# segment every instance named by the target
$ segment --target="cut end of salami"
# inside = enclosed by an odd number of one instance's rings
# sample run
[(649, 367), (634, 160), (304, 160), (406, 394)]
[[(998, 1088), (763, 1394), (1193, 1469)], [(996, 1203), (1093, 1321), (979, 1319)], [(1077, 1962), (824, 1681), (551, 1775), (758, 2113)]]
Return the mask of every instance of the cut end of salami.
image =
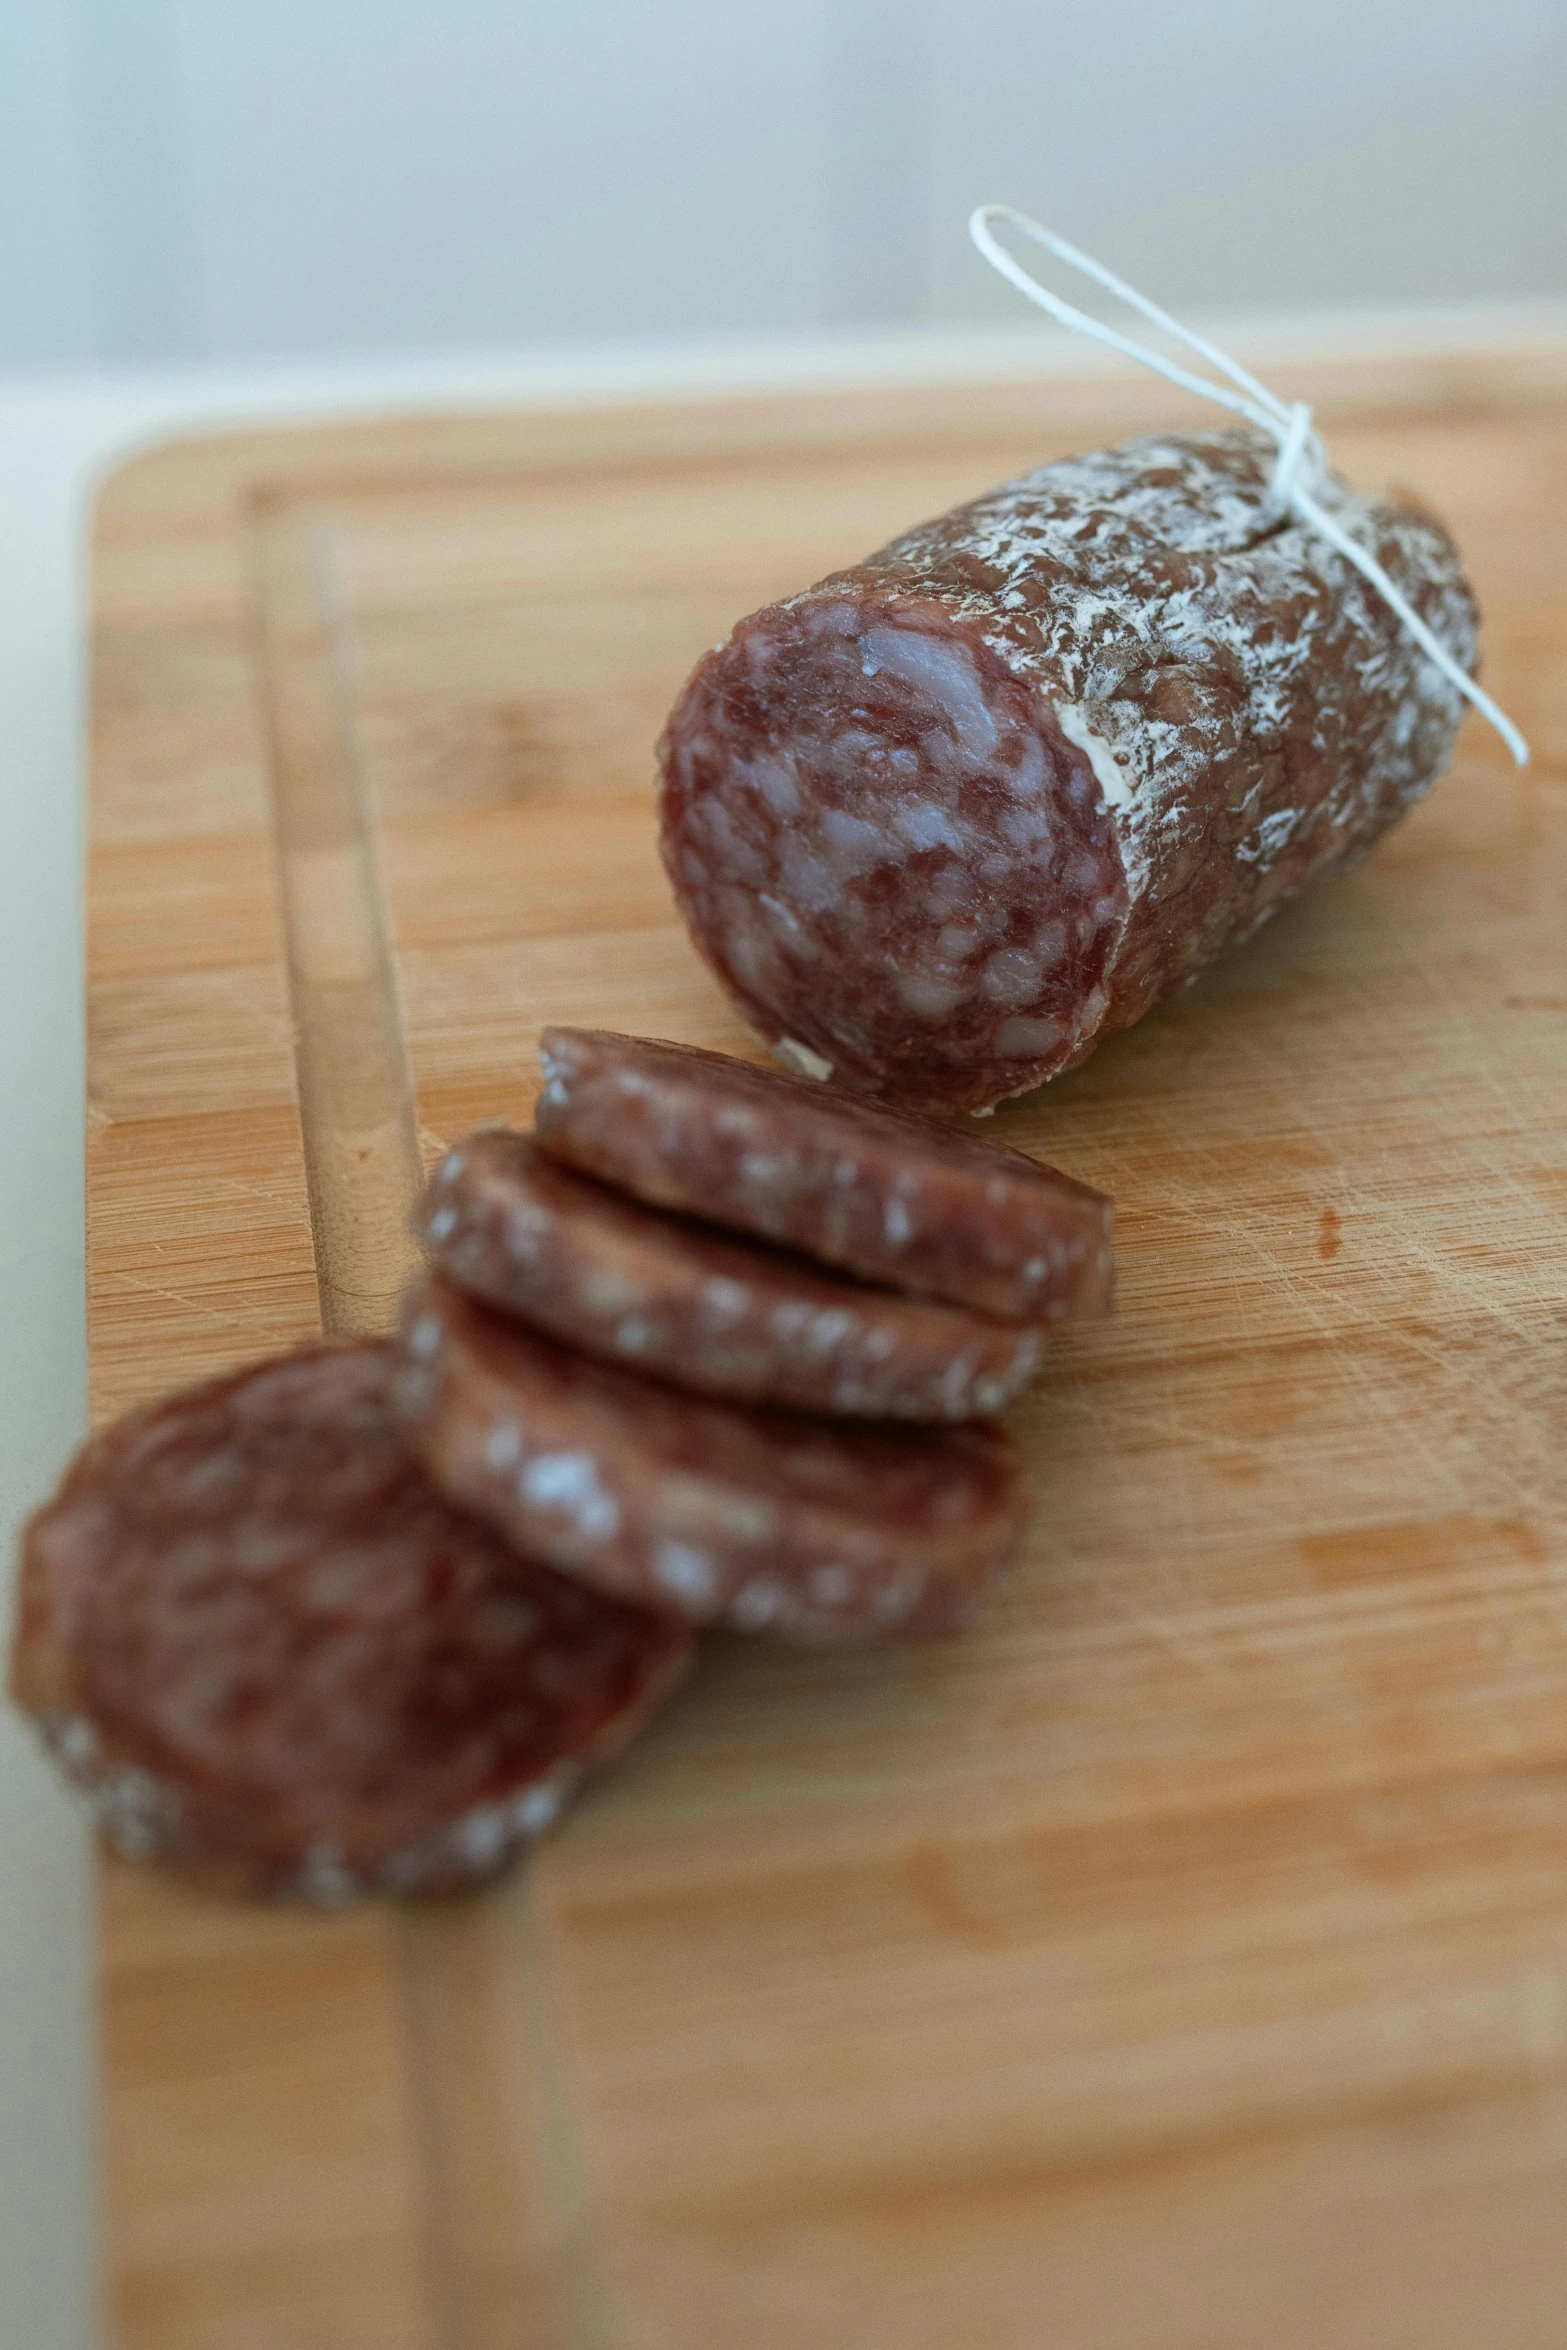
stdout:
[(994, 1417), (1029, 1382), (1043, 1355), (1044, 1335), (941, 1303), (866, 1286), (764, 1243), (732, 1239), (708, 1226), (655, 1209), (552, 1160), (528, 1136), (492, 1128), (478, 1131), (453, 1148), (436, 1168), (416, 1225), (438, 1266), (460, 1287), (571, 1346), (710, 1397), (855, 1417), (939, 1422)]
[(1010, 1439), (991, 1428), (903, 1431), (729, 1408), (662, 1388), (567, 1350), (493, 1313), (436, 1276), (413, 1294), (405, 1318), (398, 1407), (432, 1478), (456, 1505), (486, 1517), (513, 1542), (598, 1589), (702, 1623), (818, 1641), (946, 1629), (961, 1620), (1017, 1542), (1026, 1507), (1019, 1457)]
[(690, 1047), (590, 1030), (549, 1028), (540, 1042), (546, 1082), (535, 1110), (537, 1138), (548, 1153), (648, 1201), (773, 1241), (892, 1288), (945, 1299), (1006, 1320), (1039, 1324), (1106, 1313), (1111, 1302), (1113, 1202), (1052, 1169), (949, 1127), (828, 1086)]
[(127, 1855), (175, 1862), (239, 1885), (332, 1902), (362, 1891), (439, 1892), (484, 1878), (553, 1819), (579, 1775), (628, 1738), (688, 1661), (690, 1639), (670, 1617), (619, 1604), (515, 1555), (488, 1525), (443, 1501), (402, 1443), (391, 1406), (395, 1351), (372, 1341), (307, 1348), (143, 1408), (90, 1442), (24, 1535), (12, 1689), (69, 1775), (91, 1793), (108, 1836)]
[(985, 643), (963, 632), (937, 603), (828, 587), (743, 621), (690, 684), (664, 739), (663, 843), (666, 865), (687, 922), (723, 981), (764, 1036), (785, 1052), (809, 1048), (843, 1082), (929, 1106), (980, 1108), (1030, 1087), (1078, 1057), (1104, 1014), (1106, 965), (1127, 917), (1128, 894), (1115, 832), (1087, 756)]
[[(1076, 1063), (1249, 933), (1277, 901), (1352, 862), (1436, 780), (1451, 753), (1461, 700), (1375, 589), (1316, 532), (1273, 511), (1274, 444), (1260, 432), (1158, 434), (1043, 468), (910, 531), (855, 567), (745, 619), (699, 664), (672, 713), (662, 743), (662, 854), (695, 943), (760, 1033), (795, 1065), (919, 1106), (980, 1111)], [(1326, 482), (1319, 498), (1382, 566), (1461, 666), (1474, 666), (1476, 613), (1454, 545), (1431, 515)]]

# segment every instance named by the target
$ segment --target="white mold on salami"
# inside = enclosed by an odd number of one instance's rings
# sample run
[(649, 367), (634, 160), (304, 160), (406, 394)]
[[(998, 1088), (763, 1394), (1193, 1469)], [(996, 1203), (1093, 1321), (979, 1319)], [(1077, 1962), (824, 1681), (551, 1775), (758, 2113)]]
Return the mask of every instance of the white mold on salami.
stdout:
[[(1160, 435), (1041, 469), (907, 534), (858, 567), (744, 621), (692, 676), (663, 738), (663, 849), (674, 890), (698, 944), (762, 1033), (797, 1067), (808, 1052), (844, 1082), (919, 1103), (981, 1110), (1081, 1059), (1102, 1036), (1130, 1023), (1252, 929), (1277, 900), (1352, 862), (1437, 778), (1449, 755), (1461, 703), (1373, 588), (1313, 530), (1276, 521), (1268, 502), (1274, 444), (1249, 430)], [(1322, 495), (1466, 668), (1475, 657), (1475, 612), (1453, 545), (1430, 515), (1329, 482)], [(761, 765), (775, 781), (768, 795), (742, 781)]]

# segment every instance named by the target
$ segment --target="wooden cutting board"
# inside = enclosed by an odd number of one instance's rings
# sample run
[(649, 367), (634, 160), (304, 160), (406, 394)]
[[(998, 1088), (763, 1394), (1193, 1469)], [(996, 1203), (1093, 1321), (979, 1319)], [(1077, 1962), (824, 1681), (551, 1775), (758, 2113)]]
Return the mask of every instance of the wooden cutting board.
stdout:
[[(1567, 2295), (1567, 351), (1307, 370), (1337, 461), (1361, 481), (1415, 485), (1457, 528), (1486, 611), (1486, 680), (1536, 744), (1526, 775), (1472, 721), (1450, 780), (1356, 876), (1285, 914), (1225, 968), (992, 1130), (1115, 1193), (1123, 1211), (1119, 1317), (1063, 1336), (1021, 1424), (1038, 1499), (1028, 1553), (973, 1631), (954, 1642), (846, 1657), (716, 1641), (668, 1713), (525, 1870), (466, 1904), (324, 1917), (237, 1904), (106, 1865), (101, 1907), (113, 2308), (121, 2350), (1176, 2350), (1562, 2350)], [(329, 1326), (383, 1328), (411, 1259), (403, 1221), (423, 1160), (476, 1119), (529, 1115), (541, 1021), (589, 1021), (755, 1053), (675, 922), (655, 853), (650, 750), (682, 674), (732, 618), (1029, 463), (1184, 415), (1179, 397), (1127, 377), (381, 424), (180, 442), (138, 457), (104, 485), (95, 522), (89, 1191), (91, 1341), (96, 1413)]]

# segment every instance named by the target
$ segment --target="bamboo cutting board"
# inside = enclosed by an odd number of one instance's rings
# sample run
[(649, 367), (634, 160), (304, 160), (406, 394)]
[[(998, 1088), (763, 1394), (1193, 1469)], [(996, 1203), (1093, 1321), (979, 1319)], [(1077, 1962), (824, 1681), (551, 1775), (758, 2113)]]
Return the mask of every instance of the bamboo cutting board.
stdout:
[[(1567, 353), (1321, 369), (1305, 380), (1345, 470), (1418, 487), (1456, 526), (1487, 613), (1487, 681), (1536, 744), (1525, 775), (1471, 722), (1450, 781), (1356, 876), (1291, 910), (1201, 986), (993, 1127), (1120, 1199), (1121, 1312), (1066, 1336), (1021, 1419), (1038, 1503), (1027, 1555), (969, 1634), (927, 1647), (839, 1657), (717, 1641), (663, 1719), (524, 1870), (465, 1904), (323, 1917), (233, 1903), (106, 1865), (102, 1911), (113, 2310), (124, 2350), (1274, 2350), (1560, 2350), (1567, 2333), (1567, 670)], [(404, 1220), (422, 1161), (476, 1119), (528, 1116), (542, 1021), (587, 1021), (755, 1053), (675, 922), (654, 852), (650, 747), (680, 678), (732, 618), (1029, 463), (1182, 414), (1178, 397), (1114, 383), (983, 385), (279, 432), (163, 446), (113, 476), (97, 505), (91, 894), (90, 1323), (97, 1414), (317, 1329), (385, 1326), (411, 1262)]]

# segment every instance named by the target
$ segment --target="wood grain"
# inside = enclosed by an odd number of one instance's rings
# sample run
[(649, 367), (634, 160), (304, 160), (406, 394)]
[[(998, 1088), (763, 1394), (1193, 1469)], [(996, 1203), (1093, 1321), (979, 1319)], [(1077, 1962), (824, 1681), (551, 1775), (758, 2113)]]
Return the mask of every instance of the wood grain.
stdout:
[[(1486, 611), (1486, 682), (1535, 740), (1526, 775), (1471, 723), (1450, 780), (1376, 855), (1070, 1078), (1000, 1115), (996, 1132), (1115, 1192), (1123, 1211), (1120, 1315), (1064, 1337), (1020, 1418), (1038, 1493), (1027, 1557), (962, 1640), (872, 1656), (795, 1655), (715, 1640), (681, 1698), (525, 1871), (469, 1904), (323, 1919), (231, 1904), (106, 1866), (102, 1910), (114, 2311), (122, 2350), (729, 2350), (1039, 2350), (1559, 2350), (1567, 2326), (1567, 978), (1567, 352), (1342, 363), (1303, 379), (1346, 471), (1416, 486), (1458, 531)], [(183, 442), (143, 455), (106, 484), (97, 510), (91, 883), (90, 1338), (97, 1414), (317, 1328), (384, 1326), (410, 1259), (403, 1218), (422, 1161), (475, 1119), (528, 1114), (539, 1024), (581, 1019), (755, 1052), (675, 923), (652, 841), (651, 741), (686, 668), (734, 616), (1029, 463), (1179, 415), (1180, 403), (1122, 383), (1013, 384), (410, 422)]]

